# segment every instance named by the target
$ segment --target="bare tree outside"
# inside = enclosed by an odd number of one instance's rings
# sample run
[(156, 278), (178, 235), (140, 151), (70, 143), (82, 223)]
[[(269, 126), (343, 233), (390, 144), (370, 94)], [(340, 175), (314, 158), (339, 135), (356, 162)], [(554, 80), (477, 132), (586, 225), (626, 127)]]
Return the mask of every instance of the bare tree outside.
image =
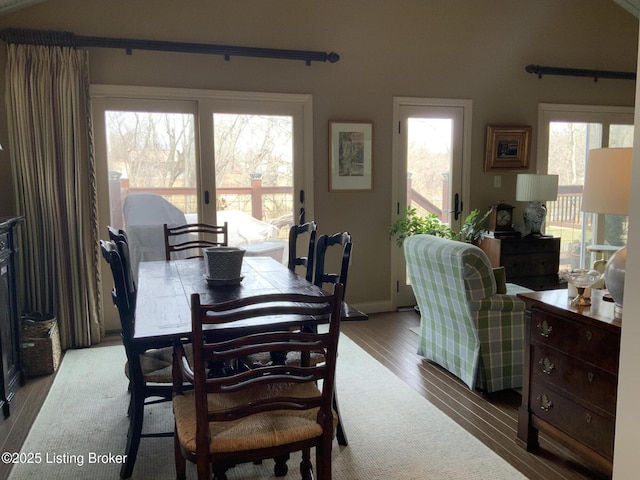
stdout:
[(408, 140), (407, 171), (409, 176), (408, 205), (416, 208), (419, 214), (424, 215), (436, 212), (444, 222), (448, 222), (448, 213), (441, 211), (446, 209), (445, 200), (449, 195), (448, 190), (451, 159), (452, 130), (453, 122), (449, 119), (417, 118), (408, 118)]
[(286, 193), (267, 193), (262, 196), (262, 220), (269, 221), (282, 217), (290, 217), (293, 209), (293, 118), (288, 116), (228, 114), (214, 114), (214, 123), (215, 165), (218, 208), (228, 208), (251, 213), (251, 195), (237, 195), (225, 193), (228, 188), (250, 186), (252, 179), (260, 179), (263, 187), (286, 187)]
[[(236, 210), (255, 215), (252, 206), (255, 202), (250, 192), (238, 193), (239, 188), (249, 189), (258, 178), (263, 188), (274, 187), (269, 191), (263, 192), (260, 199), (260, 220), (270, 221), (279, 218), (291, 218), (293, 206), (293, 117), (243, 114), (214, 114), (215, 171), (218, 209)], [(192, 114), (125, 111), (107, 111), (105, 119), (107, 127), (109, 170), (120, 174), (121, 181), (128, 188), (138, 188), (155, 190), (174, 204), (186, 214), (197, 213), (196, 189), (197, 175), (195, 132), (195, 120)]]
[[(592, 243), (591, 214), (584, 215), (581, 209), (582, 192), (589, 150), (602, 147), (603, 127), (600, 123), (569, 122), (550, 122), (549, 129), (548, 174), (559, 174), (559, 192), (558, 201), (548, 202), (547, 233), (561, 237), (561, 251), (560, 268), (582, 268), (587, 267), (585, 256), (585, 246)], [(604, 242), (611, 245), (622, 245), (626, 243), (626, 217), (613, 215), (605, 215)], [(633, 145), (633, 125), (610, 125), (608, 147), (628, 147)]]
[(195, 186), (194, 122), (193, 115), (181, 114), (109, 111), (106, 116), (109, 147), (110, 170), (120, 171), (129, 181), (130, 187), (166, 187), (164, 188)]

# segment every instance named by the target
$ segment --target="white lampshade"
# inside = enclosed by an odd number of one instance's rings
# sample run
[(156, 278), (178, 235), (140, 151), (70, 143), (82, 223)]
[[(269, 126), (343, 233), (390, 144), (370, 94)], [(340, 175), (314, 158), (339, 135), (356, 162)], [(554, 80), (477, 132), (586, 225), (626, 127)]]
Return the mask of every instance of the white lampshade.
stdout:
[(516, 201), (556, 201), (558, 193), (558, 175), (526, 174), (517, 174), (516, 197)]
[(603, 148), (601, 149), (593, 149), (589, 151), (582, 202), (582, 211), (586, 212), (607, 214), (628, 215), (632, 157), (632, 148)]
[[(582, 211), (605, 214), (628, 215), (628, 209), (630, 193), (632, 160), (632, 148), (605, 148), (590, 150), (588, 160), (582, 202)], [(605, 268), (604, 277), (606, 286), (615, 303), (614, 318), (622, 318), (624, 287), (626, 268), (626, 257), (627, 249), (624, 247), (610, 257)]]

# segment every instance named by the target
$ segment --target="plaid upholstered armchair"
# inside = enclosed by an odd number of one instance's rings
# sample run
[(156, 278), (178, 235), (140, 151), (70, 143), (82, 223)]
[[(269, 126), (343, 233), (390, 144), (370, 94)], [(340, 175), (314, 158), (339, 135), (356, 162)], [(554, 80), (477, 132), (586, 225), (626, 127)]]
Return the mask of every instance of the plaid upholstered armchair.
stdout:
[(471, 388), (477, 388), (488, 393), (505, 389), (521, 387), (524, 350), (524, 302), (516, 297), (515, 293), (529, 290), (507, 283), (507, 294), (497, 294), (496, 280), (486, 254), (479, 248), (470, 244), (429, 235), (416, 235), (404, 239), (404, 250), (411, 283), (420, 309), (421, 319), (418, 354), (440, 365), (458, 377)]

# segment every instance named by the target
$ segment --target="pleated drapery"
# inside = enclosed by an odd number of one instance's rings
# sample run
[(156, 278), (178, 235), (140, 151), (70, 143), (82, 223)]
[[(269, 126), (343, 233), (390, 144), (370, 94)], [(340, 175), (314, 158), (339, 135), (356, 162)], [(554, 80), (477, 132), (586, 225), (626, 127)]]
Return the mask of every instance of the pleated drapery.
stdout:
[(99, 342), (104, 334), (100, 312), (97, 228), (95, 162), (92, 149), (89, 107), (88, 52), (66, 47), (9, 44), (6, 73), (6, 99), (8, 115), (9, 146), (18, 214), (25, 215), (25, 224), (22, 230), (19, 260), (21, 268), (21, 308), (23, 312), (40, 312), (46, 315), (55, 315), (58, 321), (63, 349), (88, 346)]

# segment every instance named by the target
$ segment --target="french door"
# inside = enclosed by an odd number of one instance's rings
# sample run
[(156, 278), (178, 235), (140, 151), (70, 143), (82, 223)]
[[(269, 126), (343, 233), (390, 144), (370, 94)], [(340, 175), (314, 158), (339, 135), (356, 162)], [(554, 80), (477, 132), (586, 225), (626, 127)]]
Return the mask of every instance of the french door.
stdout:
[[(441, 221), (458, 231), (464, 219), (463, 205), (469, 189), (468, 173), (466, 167), (469, 163), (471, 115), (471, 101), (461, 100), (408, 98), (394, 98), (394, 125), (396, 129), (393, 142), (394, 154), (394, 168), (392, 217), (393, 221), (406, 211), (407, 207), (415, 208), (420, 215), (436, 214)], [(407, 275), (406, 265), (402, 249), (392, 240), (392, 297), (395, 308), (414, 305), (415, 299)]]
[[(163, 240), (157, 236), (167, 210), (171, 212), (171, 218), (184, 218), (187, 222), (229, 223), (229, 243), (235, 245), (272, 241), (283, 245), (283, 259), (289, 225), (302, 218), (313, 219), (311, 99), (310, 95), (298, 95), (102, 86), (93, 86), (91, 90), (97, 166), (100, 230), (101, 236), (106, 236), (107, 225), (136, 231), (135, 239), (146, 244), (133, 255), (133, 262), (164, 259)], [(133, 214), (133, 208), (123, 209), (127, 198), (136, 193), (151, 193), (162, 197), (162, 215), (145, 204), (141, 212)], [(108, 319), (108, 325), (118, 328), (117, 319)], [(109, 279), (103, 276), (107, 288)]]

